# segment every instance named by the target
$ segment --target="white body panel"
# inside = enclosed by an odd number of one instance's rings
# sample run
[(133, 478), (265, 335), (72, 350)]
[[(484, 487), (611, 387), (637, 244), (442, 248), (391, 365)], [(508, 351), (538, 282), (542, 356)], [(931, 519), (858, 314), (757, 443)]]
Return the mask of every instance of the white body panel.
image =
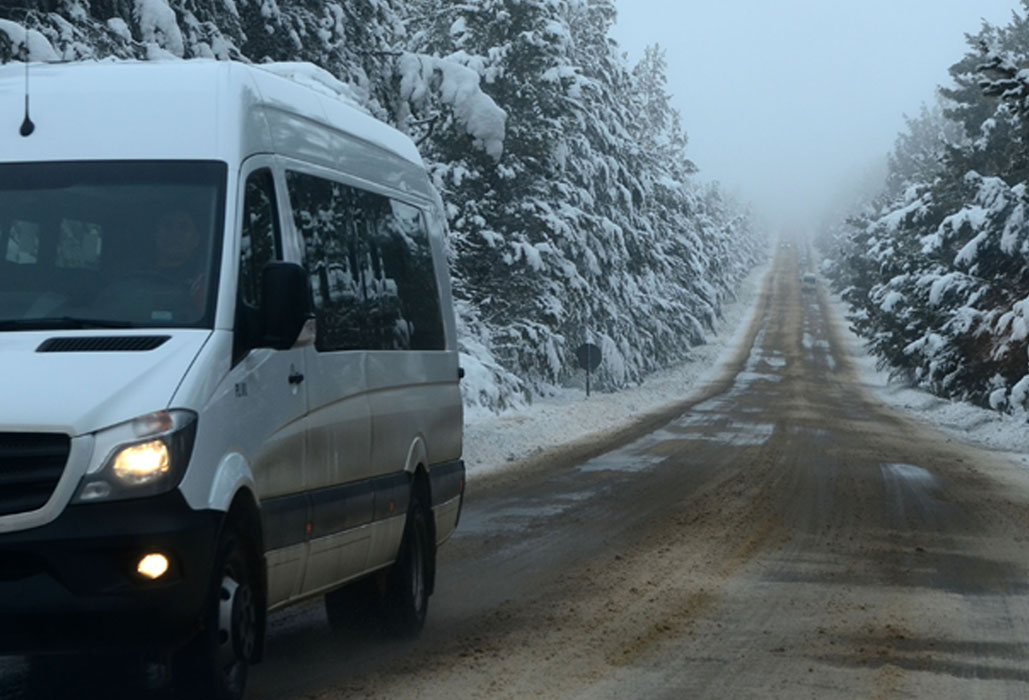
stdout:
[[(3, 334), (0, 346), (0, 367), (4, 367), (2, 387), (3, 395), (17, 399), (0, 402), (0, 423), (5, 431), (60, 432), (75, 436), (87, 434), (155, 410), (167, 408), (173, 392), (212, 332), (202, 330), (177, 329), (158, 334), (172, 336), (159, 347), (147, 352), (86, 352), (75, 354), (75, 362), (68, 362), (69, 354), (36, 352), (37, 347), (51, 337), (111, 335), (111, 331), (35, 331)], [(156, 335), (151, 330), (143, 333), (131, 329), (119, 335)]]

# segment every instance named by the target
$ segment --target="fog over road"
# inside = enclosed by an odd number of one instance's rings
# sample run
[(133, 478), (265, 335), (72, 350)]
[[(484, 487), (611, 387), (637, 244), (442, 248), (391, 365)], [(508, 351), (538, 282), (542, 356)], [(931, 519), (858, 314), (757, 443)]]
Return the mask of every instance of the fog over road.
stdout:
[(338, 638), (329, 631), (319, 601), (272, 616), (266, 660), (252, 671), (249, 698), (557, 697), (562, 698), (897, 698), (1019, 698), (1029, 696), (1029, 478), (1018, 467), (959, 444), (879, 405), (862, 391), (831, 321), (824, 291), (802, 292), (796, 250), (780, 248), (740, 356), (702, 397), (664, 416), (653, 416), (602, 444), (576, 446), (534, 467), (471, 483), (458, 533), (443, 548), (426, 630), (416, 642), (390, 642), (360, 632)]

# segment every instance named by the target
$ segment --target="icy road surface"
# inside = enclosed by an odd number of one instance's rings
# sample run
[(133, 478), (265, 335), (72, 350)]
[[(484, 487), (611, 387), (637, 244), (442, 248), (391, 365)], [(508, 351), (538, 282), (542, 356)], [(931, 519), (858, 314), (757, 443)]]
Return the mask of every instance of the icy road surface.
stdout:
[(441, 550), (437, 586), (425, 631), (416, 642), (391, 642), (366, 633), (332, 636), (318, 602), (272, 616), (265, 662), (252, 672), (249, 698), (741, 698), (1023, 698), (1029, 694), (1029, 480), (1024, 469), (990, 452), (965, 446), (885, 407), (861, 387), (822, 290), (802, 293), (794, 250), (780, 250), (739, 354), (696, 400), (591, 444), (579, 443), (528, 469), (472, 480), (458, 532)]

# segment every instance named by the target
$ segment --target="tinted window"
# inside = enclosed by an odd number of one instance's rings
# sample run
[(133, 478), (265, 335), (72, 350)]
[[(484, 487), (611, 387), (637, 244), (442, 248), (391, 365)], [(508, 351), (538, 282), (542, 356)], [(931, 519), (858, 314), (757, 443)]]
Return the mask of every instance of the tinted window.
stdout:
[[(400, 202), (378, 197), (388, 203), (388, 209), (380, 209), (381, 216), (369, 230), (369, 246), (375, 272), (383, 290), (383, 324), (393, 329), (393, 337), (403, 335), (403, 347), (414, 349), (443, 349), (444, 342), (434, 264), (423, 214), (416, 208)], [(398, 300), (400, 304), (395, 309), (386, 305)]]
[(241, 235), (241, 254), (239, 278), (239, 295), (241, 301), (255, 308), (260, 306), (260, 295), (261, 275), (264, 265), (278, 257), (280, 235), (272, 174), (269, 170), (264, 169), (251, 174), (248, 178), (245, 185)]
[(377, 349), (443, 349), (444, 342), (438, 295), (429, 240), (422, 214), (417, 208), (341, 183), (301, 173), (288, 172), (287, 180), (295, 225), (305, 244), (305, 264), (310, 275), (318, 329), (316, 347), (320, 350)]
[(10, 328), (79, 327), (84, 323), (133, 326), (211, 327), (213, 319), (223, 219), (227, 167), (224, 163), (188, 161), (115, 161), (0, 164), (0, 320)]
[(100, 261), (102, 252), (103, 228), (99, 223), (70, 219), (62, 219), (59, 230), (56, 253), (55, 266), (70, 269), (78, 269), (99, 270)]
[(237, 298), (237, 306), (233, 356), (237, 362), (257, 342), (260, 331), (261, 278), (263, 269), (266, 264), (281, 257), (281, 240), (273, 176), (269, 170), (261, 169), (249, 175), (244, 186), (244, 199), (241, 220), (240, 259)]

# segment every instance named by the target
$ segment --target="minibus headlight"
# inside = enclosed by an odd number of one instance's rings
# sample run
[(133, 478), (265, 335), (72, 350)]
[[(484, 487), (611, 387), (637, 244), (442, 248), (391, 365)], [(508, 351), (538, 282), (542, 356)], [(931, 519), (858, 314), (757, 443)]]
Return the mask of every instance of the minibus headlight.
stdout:
[(123, 448), (117, 453), (112, 462), (111, 470), (116, 479), (124, 485), (131, 486), (141, 486), (165, 478), (170, 470), (169, 449), (163, 440), (153, 440), (144, 443)]
[(191, 455), (196, 429), (196, 413), (184, 410), (172, 410), (152, 413), (98, 432), (95, 437), (93, 462), (81, 482), (73, 502), (82, 503), (133, 498), (159, 494), (175, 488), (181, 479)]

